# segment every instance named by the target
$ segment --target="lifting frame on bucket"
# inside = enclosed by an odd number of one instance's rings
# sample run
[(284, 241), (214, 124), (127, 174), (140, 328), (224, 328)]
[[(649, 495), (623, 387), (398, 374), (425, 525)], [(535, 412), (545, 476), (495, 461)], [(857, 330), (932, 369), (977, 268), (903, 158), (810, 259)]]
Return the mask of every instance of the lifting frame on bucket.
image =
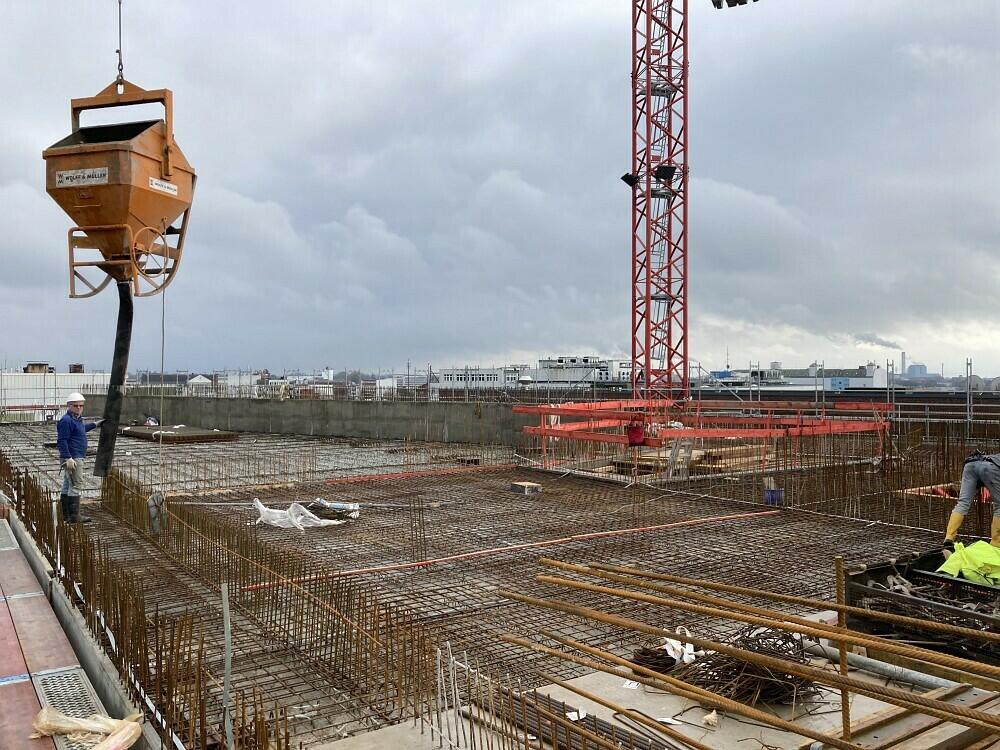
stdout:
[[(77, 224), (68, 232), (70, 298), (93, 297), (112, 281), (129, 284), (133, 296), (142, 297), (158, 294), (174, 279), (181, 260), (196, 179), (195, 173), (173, 138), (172, 93), (169, 89), (145, 90), (123, 79), (111, 84), (95, 96), (71, 100), (72, 133), (44, 151), (47, 192)], [(80, 128), (80, 114), (86, 110), (152, 103), (163, 104), (165, 119)], [(104, 273), (103, 279), (87, 272), (95, 267)], [(98, 251), (81, 255), (77, 251)], [(180, 217), (180, 227), (172, 225)]]

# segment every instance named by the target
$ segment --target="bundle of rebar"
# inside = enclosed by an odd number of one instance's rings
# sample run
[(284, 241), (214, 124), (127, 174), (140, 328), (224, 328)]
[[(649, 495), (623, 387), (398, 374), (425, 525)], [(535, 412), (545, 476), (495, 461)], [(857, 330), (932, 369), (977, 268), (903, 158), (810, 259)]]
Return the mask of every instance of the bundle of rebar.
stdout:
[[(816, 693), (818, 689), (812, 680), (763, 665), (749, 662), (723, 653), (708, 653), (689, 664), (682, 664), (670, 671), (671, 675), (686, 682), (748, 705), (767, 704), (794, 704)], [(725, 641), (727, 645), (749, 652), (771, 656), (797, 664), (806, 664), (809, 660), (805, 653), (801, 639), (787, 632), (753, 626), (743, 629), (734, 637)]]

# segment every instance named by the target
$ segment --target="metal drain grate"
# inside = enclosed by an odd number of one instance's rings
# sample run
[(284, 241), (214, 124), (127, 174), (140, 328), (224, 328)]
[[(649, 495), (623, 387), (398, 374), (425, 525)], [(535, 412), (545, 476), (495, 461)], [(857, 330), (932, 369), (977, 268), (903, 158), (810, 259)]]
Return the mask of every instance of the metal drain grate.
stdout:
[(8, 521), (4, 520), (0, 520), (0, 550), (11, 549), (18, 548)]
[[(39, 700), (43, 706), (48, 705), (71, 717), (84, 718), (96, 713), (106, 715), (104, 708), (81, 668), (73, 668), (31, 677)], [(64, 736), (53, 737), (58, 750), (88, 750), (93, 744), (69, 740)]]

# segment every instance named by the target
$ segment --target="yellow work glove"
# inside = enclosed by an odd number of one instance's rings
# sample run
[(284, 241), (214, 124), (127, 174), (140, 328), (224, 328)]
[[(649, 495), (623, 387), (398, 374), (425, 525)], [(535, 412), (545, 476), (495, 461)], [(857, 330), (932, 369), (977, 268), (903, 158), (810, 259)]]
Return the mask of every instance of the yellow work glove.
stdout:
[(71, 472), (75, 470), (77, 465), (77, 461), (73, 458), (69, 458), (65, 460), (63, 465), (66, 470)]

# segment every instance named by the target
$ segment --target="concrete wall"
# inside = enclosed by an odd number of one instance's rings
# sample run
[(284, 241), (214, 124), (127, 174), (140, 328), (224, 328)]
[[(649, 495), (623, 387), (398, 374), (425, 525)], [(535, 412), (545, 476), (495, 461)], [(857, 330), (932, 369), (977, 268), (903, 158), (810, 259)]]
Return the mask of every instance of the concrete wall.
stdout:
[[(522, 437), (521, 426), (537, 423), (537, 416), (512, 414), (510, 405), (478, 403), (307, 400), (268, 400), (190, 397), (163, 397), (163, 423), (240, 431), (381, 439), (411, 439), (425, 441), (518, 445)], [(160, 398), (155, 396), (125, 396), (122, 421), (143, 420), (147, 414), (160, 414)], [(98, 416), (103, 412), (105, 397), (88, 395), (85, 416)]]

